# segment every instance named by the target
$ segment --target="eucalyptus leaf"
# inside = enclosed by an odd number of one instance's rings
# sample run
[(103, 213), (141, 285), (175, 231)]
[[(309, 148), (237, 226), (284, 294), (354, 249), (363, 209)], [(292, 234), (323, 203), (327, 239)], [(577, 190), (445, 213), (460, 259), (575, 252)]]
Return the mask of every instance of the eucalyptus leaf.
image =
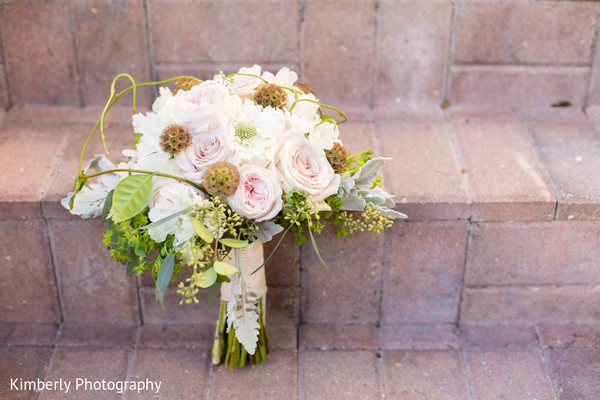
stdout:
[[(127, 263), (127, 267), (126, 272), (127, 277), (128, 277), (132, 276), (134, 272), (134, 268), (138, 266), (139, 264), (139, 257), (133, 256), (131, 260)], [(130, 254), (131, 256), (131, 251)]]
[(219, 274), (222, 275), (226, 276), (230, 276), (239, 271), (237, 268), (230, 264), (222, 262), (223, 261), (215, 261), (214, 266), (215, 271)]
[(152, 193), (152, 180), (154, 175), (147, 175), (142, 174), (138, 175), (132, 175), (125, 178), (120, 182), (114, 190), (113, 199), (113, 221), (118, 222), (129, 219), (143, 211), (150, 201)]
[(185, 209), (184, 209), (161, 219), (139, 228), (140, 229), (148, 229), (157, 227), (183, 214), (189, 210)]
[(223, 238), (219, 239), (219, 242), (231, 248), (244, 248), (249, 246), (249, 244), (248, 240), (242, 240), (227, 238)]
[(205, 271), (202, 272), (199, 279), (198, 280), (198, 286), (202, 287), (203, 288), (207, 288), (211, 286), (216, 282), (217, 278), (217, 273), (216, 273), (214, 268), (211, 267)]
[(156, 283), (155, 296), (160, 303), (164, 311), (166, 311), (164, 305), (164, 296), (169, 283), (171, 278), (174, 267), (175, 259), (175, 254), (169, 254), (164, 260), (160, 267)]
[(207, 243), (212, 243), (214, 239), (214, 237), (212, 233), (206, 227), (201, 221), (195, 218), (192, 218), (192, 222), (194, 230), (199, 237)]
[(107, 218), (112, 206), (112, 202), (114, 191), (114, 189), (108, 193), (106, 198), (104, 202), (101, 218), (102, 221), (106, 221)]

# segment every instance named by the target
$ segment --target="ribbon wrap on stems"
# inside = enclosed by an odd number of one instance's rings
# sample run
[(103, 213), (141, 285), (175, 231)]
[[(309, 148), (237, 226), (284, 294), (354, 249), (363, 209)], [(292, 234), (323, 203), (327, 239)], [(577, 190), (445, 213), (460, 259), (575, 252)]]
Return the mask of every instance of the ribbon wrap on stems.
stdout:
[(232, 369), (236, 367), (243, 367), (249, 360), (253, 365), (266, 361), (266, 356), (268, 352), (268, 341), (265, 329), (266, 301), (267, 288), (265, 274), (263, 244), (259, 241), (255, 241), (245, 248), (241, 249), (234, 249), (228, 262), (236, 267), (240, 272), (234, 274), (229, 277), (231, 281), (223, 283), (221, 287), (221, 304), (219, 318), (217, 322), (212, 354), (213, 363), (219, 365), (222, 361)]

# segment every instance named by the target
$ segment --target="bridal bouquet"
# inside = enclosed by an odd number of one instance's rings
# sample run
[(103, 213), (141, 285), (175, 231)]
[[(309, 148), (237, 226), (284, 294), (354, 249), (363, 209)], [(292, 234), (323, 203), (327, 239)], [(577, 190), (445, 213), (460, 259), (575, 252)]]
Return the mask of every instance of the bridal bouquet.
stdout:
[[(189, 277), (178, 283), (177, 290), (183, 304), (197, 303), (200, 289), (209, 289), (209, 301), (220, 293), (221, 303), (212, 354), (215, 365), (222, 362), (231, 367), (266, 361), (268, 347), (265, 322), (266, 287), (264, 269), (265, 261), (261, 245), (283, 231), (275, 250), (287, 232), (294, 234), (297, 244), (309, 241), (324, 265), (313, 234), (322, 232), (325, 219), (337, 226), (336, 234), (341, 237), (360, 231), (380, 232), (403, 214), (394, 211), (393, 196), (383, 190), (378, 172), (389, 158), (373, 158), (371, 150), (348, 156), (340, 138), (339, 125), (347, 119), (337, 108), (321, 103), (308, 85), (296, 83), (297, 74), (284, 67), (275, 76), (256, 65), (226, 76), (222, 73), (207, 81), (185, 76), (164, 81), (138, 84), (127, 74), (118, 75), (113, 82), (110, 97), (99, 121), (89, 135), (82, 150), (74, 189), (61, 203), (72, 212), (85, 218), (100, 217), (109, 225), (103, 241), (110, 249), (110, 256), (126, 265), (127, 276), (150, 270), (156, 282), (155, 296), (162, 306), (169, 282), (187, 268)], [(133, 91), (133, 146), (123, 151), (129, 162), (116, 165), (103, 155), (96, 155), (86, 167), (82, 168), (85, 149), (99, 127), (106, 150), (103, 120), (110, 107), (127, 91)], [(151, 111), (144, 115), (135, 111), (136, 87), (154, 84), (160, 85), (174, 81), (174, 88), (161, 87)], [(131, 86), (116, 95), (114, 87), (120, 77), (131, 79)], [(335, 118), (326, 114), (328, 109), (336, 112)]]

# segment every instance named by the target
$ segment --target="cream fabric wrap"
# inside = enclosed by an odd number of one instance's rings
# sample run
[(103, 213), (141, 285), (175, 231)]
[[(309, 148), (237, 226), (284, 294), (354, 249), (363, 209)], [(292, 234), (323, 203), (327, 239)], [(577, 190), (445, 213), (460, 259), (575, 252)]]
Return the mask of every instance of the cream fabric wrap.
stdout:
[[(250, 288), (250, 291), (255, 292), (260, 298), (267, 294), (267, 289), (265, 271), (265, 266), (251, 276), (251, 273), (257, 269), (264, 261), (263, 244), (258, 240), (253, 242), (247, 247), (239, 250), (240, 258), (240, 262), (244, 277)], [(221, 299), (229, 302), (231, 294), (231, 283), (223, 282), (221, 286)], [(224, 261), (234, 266), (236, 265), (235, 260), (235, 249), (230, 252), (230, 260), (225, 259)]]

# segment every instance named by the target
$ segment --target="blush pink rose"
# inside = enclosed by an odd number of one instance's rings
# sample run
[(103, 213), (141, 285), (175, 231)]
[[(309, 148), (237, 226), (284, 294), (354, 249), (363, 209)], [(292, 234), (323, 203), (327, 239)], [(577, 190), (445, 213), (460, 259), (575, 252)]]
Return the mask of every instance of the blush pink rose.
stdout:
[(175, 103), (174, 108), (175, 116), (184, 122), (184, 125), (194, 133), (208, 130), (210, 128), (217, 128), (218, 121), (217, 114), (225, 105), (230, 96), (229, 92), (223, 85), (213, 82), (207, 81), (193, 87), (187, 91), (179, 91), (174, 98)]
[(239, 169), (240, 180), (236, 192), (231, 196), (227, 198), (228, 203), (233, 211), (245, 217), (258, 222), (270, 219), (276, 216), (282, 210), (282, 190), (275, 174), (270, 170), (251, 164), (244, 164)]
[(177, 163), (188, 179), (198, 182), (202, 180), (203, 175), (207, 167), (215, 162), (219, 161), (226, 160), (230, 153), (230, 151), (222, 132), (216, 130), (198, 134), (193, 137), (192, 145), (188, 147), (185, 151), (179, 153), (176, 157)]
[(314, 202), (320, 202), (331, 195), (337, 193), (341, 177), (334, 172), (327, 159), (324, 151), (314, 148), (306, 139), (300, 138), (293, 138), (293, 139), (285, 141), (275, 160), (275, 166), (279, 179), (281, 180), (284, 191), (286, 192), (294, 188), (298, 188), (304, 190), (307, 194), (311, 195)]

